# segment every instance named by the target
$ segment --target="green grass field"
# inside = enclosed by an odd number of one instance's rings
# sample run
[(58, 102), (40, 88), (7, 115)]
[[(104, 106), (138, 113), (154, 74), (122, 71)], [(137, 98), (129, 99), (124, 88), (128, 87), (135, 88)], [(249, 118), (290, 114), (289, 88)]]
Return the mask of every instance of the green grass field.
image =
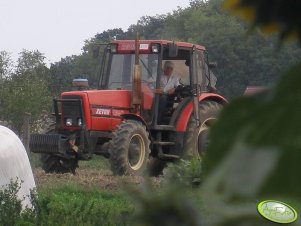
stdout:
[[(30, 225), (69, 226), (86, 225), (84, 226), (100, 225), (115, 226), (130, 225), (131, 217), (134, 210), (134, 206), (132, 202), (128, 197), (125, 187), (129, 184), (140, 184), (142, 178), (134, 177), (119, 177), (113, 176), (109, 166), (108, 160), (100, 157), (96, 157), (89, 161), (80, 161), (76, 175), (68, 174), (47, 174), (40, 168), (40, 164), (37, 156), (33, 154), (30, 157), (37, 187), (37, 197), (34, 203), (35, 207), (35, 214), (24, 214), (16, 222), (17, 225)], [(5, 221), (1, 225), (7, 225)]]
[[(12, 198), (14, 189), (10, 189), (6, 197), (13, 202), (4, 204), (2, 200), (5, 194), (0, 193), (0, 225), (37, 226), (59, 225), (68, 226), (135, 226), (171, 225), (175, 226), (212, 225), (216, 226), (222, 224), (210, 224), (210, 219), (216, 219), (217, 215), (206, 207), (210, 206), (218, 210), (220, 206), (212, 206), (211, 199), (215, 200), (211, 196), (206, 198), (207, 202), (204, 206), (202, 181), (200, 164), (196, 161), (180, 161), (179, 165), (171, 165), (166, 169), (164, 178), (146, 178), (127, 176), (114, 176), (111, 171), (107, 160), (99, 157), (90, 160), (80, 162), (76, 175), (70, 174), (46, 174), (39, 166), (33, 168), (37, 189), (37, 195), (34, 199), (33, 203), (35, 207), (34, 211), (27, 211), (20, 214), (20, 206)], [(265, 221), (257, 212), (257, 204), (268, 197), (261, 197), (257, 200), (239, 200), (217, 201), (222, 206), (238, 208), (251, 203), (251, 215), (234, 216), (229, 222), (233, 225), (238, 222), (253, 222), (262, 225), (270, 225), (271, 222)], [(291, 204), (300, 214), (301, 208), (299, 200), (282, 196), (271, 198)], [(221, 212), (218, 218), (226, 222), (230, 220)], [(208, 219), (205, 224), (200, 224), (204, 218)], [(13, 215), (13, 220), (11, 213), (18, 213)]]

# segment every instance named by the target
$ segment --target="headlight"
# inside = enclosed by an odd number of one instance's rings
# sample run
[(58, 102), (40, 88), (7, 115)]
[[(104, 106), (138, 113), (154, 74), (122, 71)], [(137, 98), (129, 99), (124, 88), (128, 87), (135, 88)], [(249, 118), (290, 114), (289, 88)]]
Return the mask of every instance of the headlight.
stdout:
[(78, 118), (78, 126), (82, 126), (83, 122), (82, 124), (82, 119), (80, 118)]
[(72, 126), (73, 122), (72, 124), (72, 119), (71, 118), (67, 118), (65, 123), (67, 127), (68, 126)]

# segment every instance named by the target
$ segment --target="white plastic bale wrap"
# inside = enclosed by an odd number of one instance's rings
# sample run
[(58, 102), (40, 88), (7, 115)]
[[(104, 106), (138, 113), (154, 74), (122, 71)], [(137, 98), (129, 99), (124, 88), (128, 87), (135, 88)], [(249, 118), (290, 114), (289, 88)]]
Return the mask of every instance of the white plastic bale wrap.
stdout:
[(30, 190), (35, 188), (35, 183), (30, 163), (28, 157), (27, 153), (22, 143), (15, 133), (9, 129), (3, 126), (0, 126), (0, 184), (1, 190), (5, 186), (10, 183), (11, 180), (15, 181), (18, 177), (18, 182), (23, 181), (19, 190), (18, 195), (21, 200), (25, 197), (25, 199), (22, 203), (24, 209), (25, 206), (31, 207), (30, 200), (28, 196), (30, 195)]

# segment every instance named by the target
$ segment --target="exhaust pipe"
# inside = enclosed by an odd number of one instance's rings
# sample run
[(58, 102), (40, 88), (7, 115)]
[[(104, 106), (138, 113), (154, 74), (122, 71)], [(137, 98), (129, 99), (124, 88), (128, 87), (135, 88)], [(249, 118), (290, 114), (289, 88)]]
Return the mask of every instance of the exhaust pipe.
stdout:
[(132, 105), (134, 109), (134, 113), (140, 113), (142, 99), (141, 82), (141, 67), (139, 63), (139, 40), (138, 33), (137, 33), (135, 41), (135, 61), (133, 78), (133, 82), (132, 101)]

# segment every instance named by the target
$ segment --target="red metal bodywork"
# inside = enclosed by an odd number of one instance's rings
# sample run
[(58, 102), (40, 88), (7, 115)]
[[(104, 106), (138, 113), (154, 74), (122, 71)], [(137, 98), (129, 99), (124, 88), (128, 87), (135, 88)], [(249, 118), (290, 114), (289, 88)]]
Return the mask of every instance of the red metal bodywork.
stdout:
[[(62, 93), (62, 97), (67, 96), (81, 96), (84, 104), (84, 112), (86, 120), (86, 129), (94, 131), (114, 131), (122, 120), (122, 115), (130, 113), (131, 105), (131, 91), (127, 90), (93, 90), (89, 91), (75, 91)], [(182, 112), (180, 117), (176, 124), (176, 131), (181, 132), (185, 132), (190, 117), (193, 111), (193, 106), (192, 102), (186, 106)], [(153, 98), (153, 94), (150, 88), (146, 86), (143, 86), (143, 106), (144, 110), (150, 110), (152, 106)], [(221, 96), (217, 94), (208, 93), (200, 95), (199, 99), (200, 102), (208, 99), (213, 100), (222, 103), (227, 103), (226, 99)], [(70, 130), (71, 128), (65, 126), (62, 121), (61, 127), (65, 128)]]
[[(193, 111), (193, 105), (191, 101), (183, 110), (181, 113), (181, 117), (179, 119), (176, 124), (176, 131), (181, 132), (186, 132), (186, 128), (191, 115)], [(204, 93), (206, 94), (202, 94), (199, 98), (199, 102), (206, 100), (215, 100), (215, 101), (223, 104), (227, 103), (227, 100), (223, 97), (217, 94), (211, 93)]]
[[(131, 105), (131, 90), (91, 90), (89, 91), (76, 91), (66, 92), (62, 93), (61, 97), (79, 96), (82, 98), (84, 105), (83, 107), (86, 121), (86, 129), (96, 131), (111, 131), (115, 130), (120, 123), (122, 119), (121, 115), (130, 113)], [(143, 97), (142, 102), (142, 106), (144, 110), (151, 110), (154, 95), (151, 89), (147, 86), (143, 85), (142, 88)], [(70, 130), (71, 129), (75, 130), (79, 128), (74, 128), (66, 127), (63, 122), (61, 124), (62, 128)]]
[[(162, 40), (139, 40), (139, 53), (143, 54), (144, 53), (150, 53), (151, 51), (151, 45), (154, 44), (166, 45), (174, 43), (172, 42), (174, 41)], [(111, 43), (115, 44), (113, 43), (117, 44), (117, 52), (120, 53), (133, 53), (133, 52), (135, 49), (135, 41), (133, 40), (117, 40), (119, 41), (114, 41)], [(192, 43), (180, 42), (176, 42), (177, 46), (181, 48), (193, 48), (193, 47), (200, 50), (205, 50), (205, 47), (200, 45), (190, 44)]]

